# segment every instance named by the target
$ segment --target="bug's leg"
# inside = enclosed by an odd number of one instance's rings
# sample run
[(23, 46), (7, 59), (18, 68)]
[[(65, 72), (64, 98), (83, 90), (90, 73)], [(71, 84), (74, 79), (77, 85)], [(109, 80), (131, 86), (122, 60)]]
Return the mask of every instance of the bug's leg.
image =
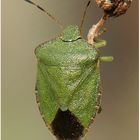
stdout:
[(94, 42), (93, 46), (96, 48), (100, 48), (106, 46), (106, 44), (107, 44), (105, 40), (97, 40), (95, 44)]
[(113, 59), (113, 56), (102, 56), (101, 58), (100, 56), (100, 61), (103, 62), (109, 62), (113, 61), (114, 57)]
[(98, 109), (97, 114), (98, 112), (98, 114), (102, 112), (102, 108), (101, 105)]
[(102, 109), (101, 105), (98, 105), (94, 108), (96, 108), (98, 114), (101, 113)]
[(37, 104), (39, 104), (39, 99), (37, 93), (38, 95), (37, 83), (35, 86), (35, 90), (36, 100)]
[(98, 114), (101, 113), (102, 109), (101, 104), (102, 92), (101, 88), (100, 86), (100, 90), (98, 94), (99, 98), (98, 96), (98, 105), (97, 112)]

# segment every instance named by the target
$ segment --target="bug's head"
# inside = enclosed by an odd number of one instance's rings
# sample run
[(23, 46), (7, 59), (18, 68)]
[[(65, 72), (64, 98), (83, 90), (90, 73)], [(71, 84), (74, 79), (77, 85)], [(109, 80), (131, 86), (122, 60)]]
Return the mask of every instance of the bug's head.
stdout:
[(73, 25), (67, 26), (63, 31), (61, 38), (63, 41), (68, 41), (69, 42), (74, 41), (80, 38), (81, 38), (82, 30), (81, 32), (83, 25), (84, 21), (88, 6), (89, 6), (90, 2), (89, 0), (84, 10), (84, 13), (82, 17), (81, 23), (79, 27), (75, 25), (76, 26)]
[(74, 41), (80, 38), (81, 38), (79, 27), (75, 25), (76, 26), (73, 25), (69, 25), (71, 26), (68, 26), (63, 30), (62, 35), (60, 38), (64, 41), (69, 42)]

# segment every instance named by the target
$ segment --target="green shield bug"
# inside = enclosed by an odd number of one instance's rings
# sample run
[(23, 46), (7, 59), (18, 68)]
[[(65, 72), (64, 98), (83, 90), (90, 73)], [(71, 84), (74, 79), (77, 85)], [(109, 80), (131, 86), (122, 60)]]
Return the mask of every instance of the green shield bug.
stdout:
[[(101, 110), (100, 100), (101, 96), (100, 88), (101, 84), (100, 71), (100, 61), (112, 61), (113, 57), (105, 56), (101, 57), (99, 52), (99, 48), (105, 46), (107, 42), (98, 39), (99, 34), (99, 30), (102, 26), (105, 21), (108, 17), (107, 13), (102, 17), (100, 21), (90, 29), (88, 35), (88, 39), (86, 40), (81, 36), (81, 32), (80, 30), (83, 24), (84, 19), (88, 5), (89, 5), (90, 1), (89, 1), (84, 12), (80, 28), (77, 26), (71, 25), (65, 28), (61, 34), (61, 35), (52, 40), (46, 42), (38, 46), (35, 50), (35, 54), (37, 58), (37, 75), (36, 92), (37, 104), (38, 102), (40, 112), (45, 123), (54, 135), (60, 140), (77, 140), (84, 135), (87, 129), (92, 122), (95, 117)], [(29, 0), (24, 0), (37, 7), (44, 12), (62, 27), (62, 24), (54, 17), (40, 6)]]

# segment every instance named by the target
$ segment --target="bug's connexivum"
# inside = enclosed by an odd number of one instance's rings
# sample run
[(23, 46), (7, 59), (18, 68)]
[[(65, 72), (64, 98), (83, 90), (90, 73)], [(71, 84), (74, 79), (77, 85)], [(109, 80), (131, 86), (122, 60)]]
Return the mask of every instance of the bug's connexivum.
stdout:
[[(96, 0), (97, 5), (103, 9), (104, 14), (97, 24), (92, 26), (87, 36), (87, 40), (83, 39), (81, 35), (81, 28), (82, 28), (87, 9), (90, 3), (90, 0), (87, 4), (83, 16), (80, 28), (74, 25), (70, 25), (64, 29), (60, 36), (59, 36), (54, 39), (44, 43), (40, 45), (35, 49), (35, 53), (37, 60), (37, 72), (36, 93), (36, 97), (39, 109), (42, 117), (45, 123), (58, 140), (79, 140), (87, 131), (90, 125), (94, 120), (96, 114), (101, 112), (101, 89), (100, 66), (100, 62), (105, 61), (107, 62), (112, 61), (113, 57), (105, 56), (101, 57), (99, 52), (99, 48), (106, 46), (106, 41), (102, 40), (98, 38), (101, 33), (101, 29), (106, 21), (109, 17), (116, 17), (125, 13), (130, 6), (131, 2), (130, 0)], [(61, 22), (37, 4), (29, 0), (24, 0), (33, 5), (39, 9), (44, 12), (52, 19), (62, 28)]]
[(103, 9), (104, 13), (103, 17), (102, 17), (96, 25), (92, 25), (92, 26), (88, 33), (87, 38), (89, 44), (94, 44), (95, 40), (98, 36), (100, 33), (100, 31), (104, 24), (106, 20), (110, 17), (117, 17), (123, 14), (125, 14), (129, 7), (130, 7), (132, 0), (96, 0), (96, 4), (99, 5), (97, 6)]

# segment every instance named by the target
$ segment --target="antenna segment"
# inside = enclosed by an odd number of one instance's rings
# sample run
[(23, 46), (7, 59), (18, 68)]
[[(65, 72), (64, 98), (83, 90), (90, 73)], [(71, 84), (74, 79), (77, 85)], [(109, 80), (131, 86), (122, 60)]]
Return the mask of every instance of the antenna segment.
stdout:
[(81, 23), (80, 26), (80, 32), (81, 32), (85, 18), (87, 10), (91, 2), (92, 1), (88, 1), (88, 2), (85, 8), (84, 13), (82, 17)]
[(63, 29), (63, 25), (62, 24), (58, 19), (53, 16), (47, 11), (37, 4), (33, 2), (30, 0), (23, 0), (33, 5), (39, 9), (44, 12), (53, 20), (59, 25), (59, 27)]

